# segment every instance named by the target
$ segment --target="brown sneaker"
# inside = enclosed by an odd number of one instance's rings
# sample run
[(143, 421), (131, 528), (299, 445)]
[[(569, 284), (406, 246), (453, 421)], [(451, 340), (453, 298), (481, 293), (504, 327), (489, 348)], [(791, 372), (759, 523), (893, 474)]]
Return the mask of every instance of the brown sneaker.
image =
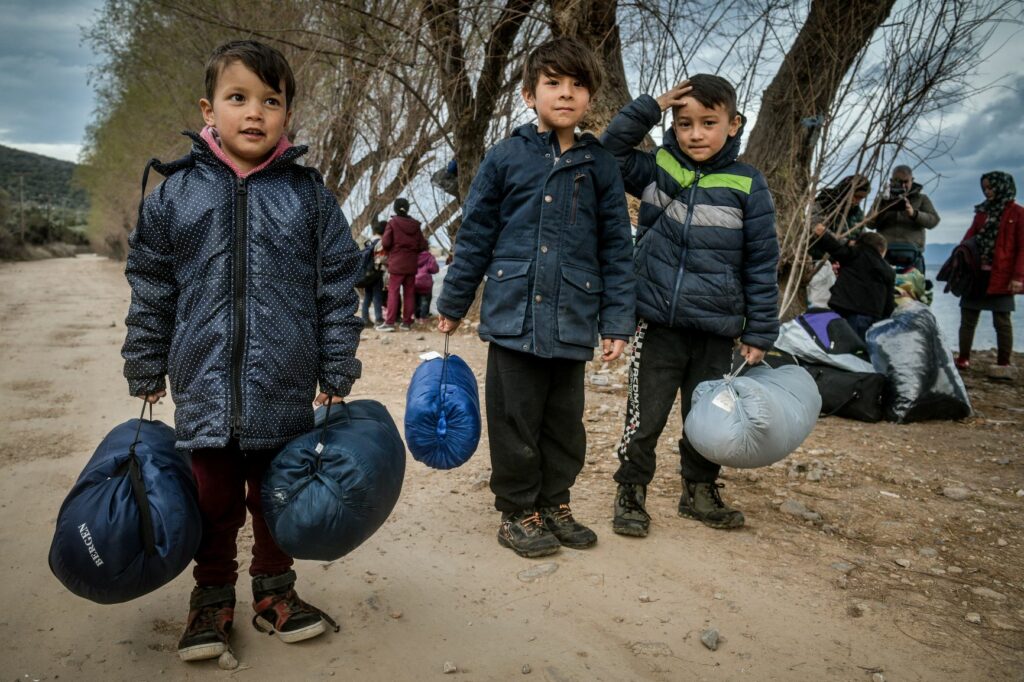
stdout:
[(190, 609), (185, 630), (178, 644), (178, 655), (182, 661), (195, 661), (216, 658), (229, 649), (228, 639), (232, 627), (235, 602), (235, 591), (232, 585), (216, 587), (195, 587), (190, 596)]
[(290, 570), (283, 574), (271, 576), (257, 576), (252, 579), (254, 601), (253, 608), (255, 613), (252, 623), (257, 630), (270, 634), (276, 633), (281, 640), (287, 643), (292, 643), (316, 637), (326, 630), (325, 622), (331, 625), (335, 633), (341, 629), (332, 618), (317, 608), (300, 599), (294, 589), (296, 574)]
[(591, 547), (597, 542), (597, 537), (594, 531), (575, 520), (568, 504), (563, 504), (556, 507), (541, 508), (540, 513), (548, 530), (556, 537), (561, 545), (567, 547), (575, 549), (583, 549)]
[(522, 557), (533, 558), (549, 555), (558, 551), (561, 545), (558, 539), (549, 531), (539, 513), (531, 509), (512, 513), (503, 514), (501, 525), (498, 532), (498, 540), (501, 545), (509, 548)]

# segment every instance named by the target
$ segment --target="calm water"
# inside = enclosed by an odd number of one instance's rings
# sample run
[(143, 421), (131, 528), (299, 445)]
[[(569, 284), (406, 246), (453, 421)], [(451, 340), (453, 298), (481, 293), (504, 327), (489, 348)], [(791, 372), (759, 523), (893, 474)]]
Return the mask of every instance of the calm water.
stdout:
[[(958, 332), (960, 320), (959, 299), (949, 294), (941, 293), (945, 283), (935, 282), (936, 292), (932, 306), (932, 310), (950, 348), (954, 351), (958, 350)], [(975, 336), (973, 348), (980, 350), (995, 348), (996, 339), (990, 312), (983, 312)], [(955, 245), (951, 244), (928, 244), (926, 252), (926, 260), (929, 277), (933, 279)], [(1013, 315), (1014, 339), (1014, 350), (1024, 352), (1024, 298), (1017, 296), (1017, 308)]]

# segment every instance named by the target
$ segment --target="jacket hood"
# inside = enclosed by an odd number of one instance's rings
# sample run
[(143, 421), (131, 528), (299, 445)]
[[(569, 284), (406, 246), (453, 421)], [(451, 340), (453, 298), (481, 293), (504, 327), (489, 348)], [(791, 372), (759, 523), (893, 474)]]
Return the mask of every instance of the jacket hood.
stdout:
[(686, 154), (679, 145), (673, 127), (666, 130), (663, 136), (663, 147), (667, 149), (682, 163), (688, 168), (693, 169), (700, 165), (703, 169), (714, 170), (726, 167), (736, 161), (739, 155), (742, 137), (747, 120), (745, 116), (740, 114), (741, 122), (736, 134), (728, 139), (722, 149), (706, 161), (698, 163)]
[[(531, 123), (519, 126), (512, 132), (512, 137), (521, 137), (534, 144), (539, 148), (546, 150), (551, 148), (555, 140), (555, 130), (540, 132), (537, 128), (536, 124)], [(597, 138), (591, 133), (587, 132), (582, 132), (576, 136), (576, 144), (585, 145), (598, 142)]]
[(400, 231), (405, 234), (410, 235), (420, 231), (420, 222), (412, 218), (405, 216), (393, 215), (390, 220), (395, 229), (401, 230)]
[(913, 182), (911, 187), (908, 192), (908, 196), (913, 196), (922, 194), (923, 187), (920, 183)]
[(233, 174), (240, 178), (246, 178), (258, 172), (270, 167), (292, 162), (302, 156), (308, 151), (308, 147), (304, 145), (294, 146), (284, 134), (269, 157), (262, 163), (247, 172), (242, 172), (237, 166), (226, 154), (221, 147), (216, 129), (207, 125), (199, 134), (193, 131), (183, 131), (183, 135), (187, 136), (193, 141), (192, 154), (196, 159), (212, 163), (221, 163), (231, 170)]

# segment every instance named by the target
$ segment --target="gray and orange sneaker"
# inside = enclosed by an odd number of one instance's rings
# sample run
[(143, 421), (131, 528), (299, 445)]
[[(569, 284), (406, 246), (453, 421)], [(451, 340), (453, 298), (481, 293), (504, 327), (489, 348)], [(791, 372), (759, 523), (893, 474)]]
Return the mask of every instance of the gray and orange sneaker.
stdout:
[(271, 635), (276, 633), (283, 642), (292, 643), (316, 637), (325, 631), (328, 623), (336, 633), (341, 629), (334, 620), (324, 612), (300, 599), (294, 589), (296, 574), (290, 570), (282, 574), (270, 576), (257, 576), (252, 578), (253, 604), (254, 615), (252, 623), (257, 630)]
[(182, 661), (195, 661), (216, 658), (229, 649), (228, 639), (232, 626), (235, 601), (235, 591), (232, 585), (215, 587), (195, 587), (190, 596), (190, 609), (185, 630), (178, 644), (178, 654)]
[(558, 551), (562, 545), (546, 526), (544, 521), (539, 513), (532, 509), (509, 513), (503, 513), (497, 537), (500, 545), (510, 548), (518, 555), (529, 558), (533, 558), (550, 555)]

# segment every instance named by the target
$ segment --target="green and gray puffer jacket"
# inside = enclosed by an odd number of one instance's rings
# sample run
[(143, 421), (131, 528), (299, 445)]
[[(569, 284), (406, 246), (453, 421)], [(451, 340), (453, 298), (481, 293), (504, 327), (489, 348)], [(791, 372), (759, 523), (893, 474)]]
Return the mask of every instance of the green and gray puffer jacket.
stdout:
[(652, 153), (635, 150), (651, 128), (661, 122), (661, 109), (652, 97), (643, 95), (625, 107), (612, 121), (600, 141), (617, 158), (627, 192), (641, 199), (633, 267), (637, 281), (637, 316), (670, 327), (691, 328), (731, 338), (740, 337), (742, 342), (763, 349), (771, 348), (779, 329), (777, 271), (779, 256), (774, 204), (764, 176), (752, 166), (737, 161), (743, 127), (714, 157), (698, 165), (679, 148), (673, 129), (665, 132), (663, 146)]

